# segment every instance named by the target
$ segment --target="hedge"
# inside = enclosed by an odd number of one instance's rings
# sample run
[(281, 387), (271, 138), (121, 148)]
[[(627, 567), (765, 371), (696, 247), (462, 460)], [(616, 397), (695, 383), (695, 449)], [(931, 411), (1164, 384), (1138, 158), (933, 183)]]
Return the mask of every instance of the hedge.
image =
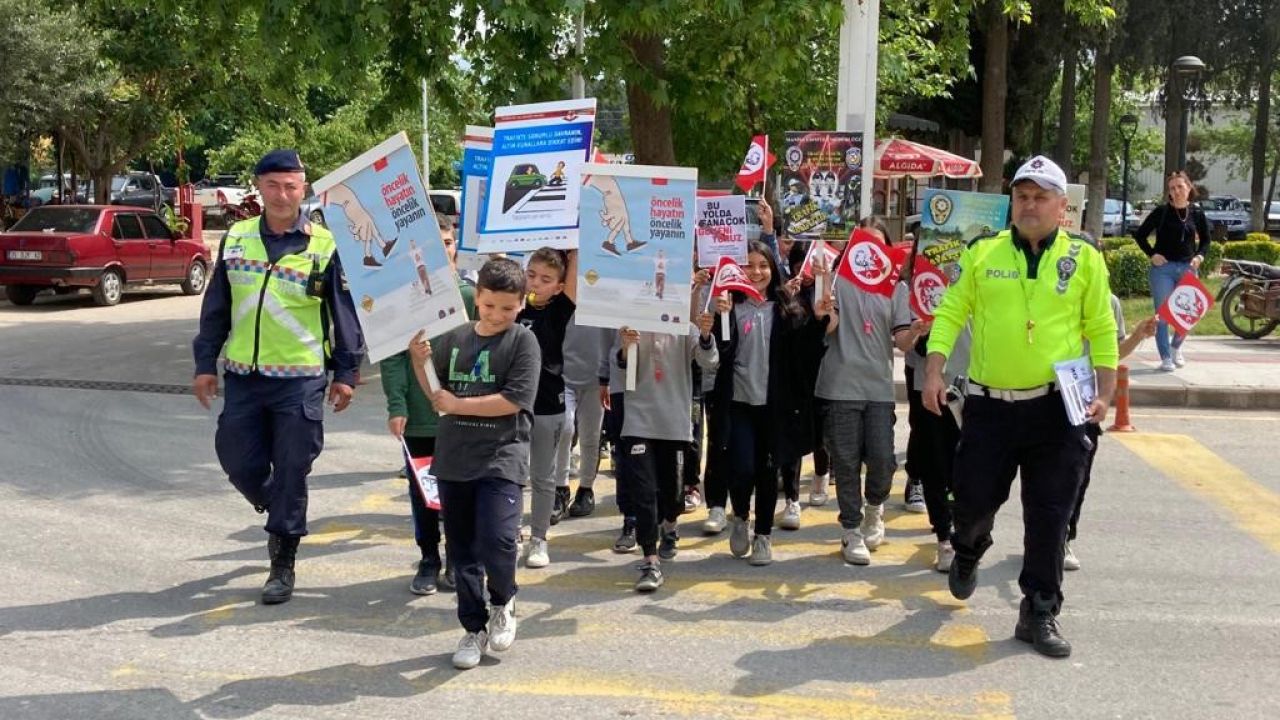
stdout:
[[(1121, 297), (1150, 295), (1149, 277), (1150, 259), (1134, 242), (1130, 241), (1112, 249), (1104, 249), (1104, 255), (1109, 273), (1112, 292)], [(1213, 242), (1199, 271), (1200, 277), (1204, 278), (1217, 271), (1223, 257), (1224, 243)], [(1242, 246), (1247, 243), (1234, 243), (1226, 247)]]
[[(1274, 242), (1264, 235), (1265, 240), (1249, 240), (1228, 244), (1223, 255), (1227, 258), (1260, 262), (1272, 265), (1280, 264), (1280, 243)], [(1250, 237), (1261, 235), (1255, 233)]]

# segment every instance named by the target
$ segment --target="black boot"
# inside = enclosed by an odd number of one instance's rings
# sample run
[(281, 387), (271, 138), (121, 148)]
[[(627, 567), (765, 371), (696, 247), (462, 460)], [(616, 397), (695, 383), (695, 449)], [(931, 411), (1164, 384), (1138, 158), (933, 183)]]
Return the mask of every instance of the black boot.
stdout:
[(1037, 593), (1033, 598), (1024, 597), (1021, 602), (1019, 619), (1015, 631), (1015, 638), (1024, 642), (1031, 643), (1036, 651), (1049, 657), (1060, 658), (1070, 657), (1072, 645), (1061, 636), (1056, 619), (1059, 607), (1055, 600)]
[(569, 488), (567, 487), (557, 487), (555, 491), (555, 496), (552, 513), (550, 519), (550, 524), (555, 525), (565, 518), (569, 507), (571, 498)]
[(438, 581), (439, 587), (447, 591), (456, 591), (456, 581), (453, 563), (450, 561), (447, 547), (444, 556), (444, 570), (440, 575)]
[(570, 517), (584, 517), (589, 516), (594, 512), (595, 506), (594, 494), (592, 489), (579, 487), (576, 493), (573, 501), (569, 508), (569, 513)]
[(438, 548), (434, 547), (423, 547), (422, 552), (422, 558), (419, 563), (417, 571), (410, 584), (410, 589), (413, 594), (420, 595), (434, 595), (438, 590), (438, 580), (441, 564)]
[(279, 536), (272, 534), (269, 540), (268, 547), (271, 563), (270, 575), (262, 590), (262, 604), (277, 604), (287, 602), (291, 597), (294, 585), (294, 568), (297, 548), (300, 538), (291, 536)]
[(948, 582), (950, 591), (955, 598), (963, 600), (969, 598), (976, 588), (977, 580), (977, 571), (978, 559), (964, 556), (957, 553), (949, 570)]

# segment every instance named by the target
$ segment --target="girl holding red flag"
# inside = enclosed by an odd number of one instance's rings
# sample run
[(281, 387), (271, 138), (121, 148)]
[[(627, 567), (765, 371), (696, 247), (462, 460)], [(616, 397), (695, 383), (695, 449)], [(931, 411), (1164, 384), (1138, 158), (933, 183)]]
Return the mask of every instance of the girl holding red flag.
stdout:
[[(729, 463), (731, 518), (730, 550), (735, 557), (748, 557), (752, 566), (772, 563), (771, 535), (778, 496), (778, 468), (812, 451), (812, 387), (806, 387), (803, 379), (806, 375), (798, 366), (801, 347), (820, 345), (824, 329), (798, 301), (799, 277), (783, 285), (771, 248), (757, 241), (749, 245), (744, 285), (736, 284), (729, 296), (717, 296), (717, 326), (728, 316), (729, 339), (720, 344), (720, 364), (714, 389), (722, 407), (728, 406), (728, 440), (725, 457)], [(753, 490), (755, 495), (754, 540), (747, 525)], [(716, 338), (724, 338), (723, 326), (715, 331)]]
[[(827, 349), (822, 361), (814, 394), (821, 400), (824, 437), (832, 459), (842, 533), (842, 556), (847, 563), (862, 565), (870, 564), (870, 552), (884, 540), (883, 504), (889, 495), (896, 464), (894, 445), (895, 402), (892, 371), (894, 345), (900, 334), (913, 332), (907, 292), (895, 290), (896, 283), (886, 242), (887, 236), (883, 222), (869, 217), (855, 231), (840, 261), (838, 279), (822, 284), (829, 294), (818, 303), (815, 312), (826, 324)], [(862, 465), (867, 467), (864, 499), (862, 477)]]

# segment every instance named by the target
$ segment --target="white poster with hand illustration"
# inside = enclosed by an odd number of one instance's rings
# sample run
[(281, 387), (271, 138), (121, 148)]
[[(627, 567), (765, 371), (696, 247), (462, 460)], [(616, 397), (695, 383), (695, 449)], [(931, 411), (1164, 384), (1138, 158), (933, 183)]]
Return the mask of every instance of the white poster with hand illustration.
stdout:
[(581, 325), (610, 328), (628, 327), (637, 330), (671, 334), (687, 334), (690, 317), (690, 290), (693, 268), (692, 254), (695, 231), (697, 169), (685, 168), (603, 164), (583, 164), (577, 322)]
[(496, 110), (486, 194), (480, 218), (479, 253), (490, 253), (532, 250), (545, 246), (560, 249), (572, 249), (578, 246), (578, 212), (581, 187), (570, 179), (578, 176), (579, 168), (588, 158), (592, 142), (596, 105), (594, 98), (503, 107)]
[(372, 363), (405, 350), (411, 338), (421, 329), (433, 337), (468, 321), (454, 272), (448, 262), (433, 209), (407, 136), (402, 132), (312, 184), (315, 192), (322, 198), (324, 215), (335, 239)]

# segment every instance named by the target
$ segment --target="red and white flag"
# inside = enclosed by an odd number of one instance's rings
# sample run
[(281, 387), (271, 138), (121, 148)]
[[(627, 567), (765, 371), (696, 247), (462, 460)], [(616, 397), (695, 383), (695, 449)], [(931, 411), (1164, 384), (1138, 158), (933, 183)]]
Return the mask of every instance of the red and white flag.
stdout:
[(812, 241), (799, 272), (802, 278), (814, 277), (814, 264), (819, 256), (818, 247), (822, 247), (822, 255), (825, 259), (825, 267), (833, 269), (840, 257), (840, 251), (828, 243), (820, 241)]
[(721, 292), (735, 291), (740, 292), (757, 301), (764, 301), (762, 294), (751, 284), (742, 268), (731, 257), (721, 256), (717, 265), (710, 290), (710, 297), (717, 297)]
[(935, 313), (949, 284), (947, 276), (923, 255), (916, 254), (913, 265), (910, 288), (910, 302), (912, 310), (921, 320), (932, 321)]
[(1186, 335), (1206, 315), (1213, 305), (1213, 296), (1191, 271), (1183, 276), (1159, 311), (1158, 316), (1171, 326), (1177, 335)]
[(415, 458), (410, 454), (407, 444), (402, 437), (402, 449), (406, 462), (413, 472), (412, 484), (415, 490), (420, 496), (428, 508), (437, 510), (441, 508), (437, 478), (431, 474), (432, 457)]
[(738, 187), (745, 193), (750, 193), (757, 183), (764, 183), (766, 178), (766, 171), (775, 161), (776, 157), (768, 151), (768, 135), (754, 135), (735, 182)]
[(877, 236), (862, 228), (858, 228), (853, 232), (838, 269), (838, 275), (864, 291), (889, 297), (893, 295), (893, 288), (899, 278), (900, 266), (905, 260), (904, 254), (884, 244)]

